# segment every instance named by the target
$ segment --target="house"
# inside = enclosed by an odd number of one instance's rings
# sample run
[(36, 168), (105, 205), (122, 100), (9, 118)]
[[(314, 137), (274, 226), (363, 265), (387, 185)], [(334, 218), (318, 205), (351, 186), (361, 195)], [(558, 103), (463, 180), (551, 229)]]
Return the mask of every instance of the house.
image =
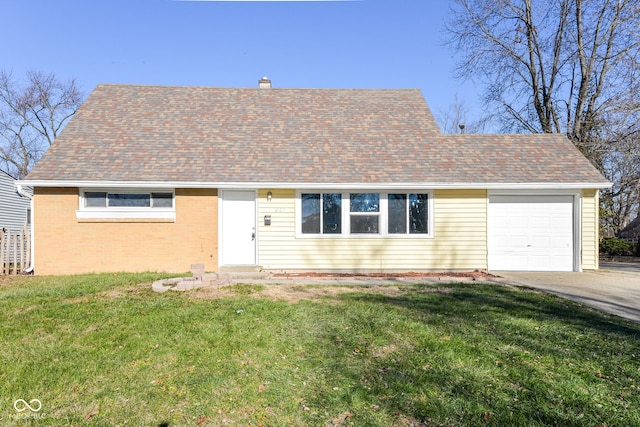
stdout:
[(18, 184), (15, 178), (0, 169), (0, 230), (18, 232), (23, 232), (26, 223), (29, 227), (31, 223), (31, 203), (32, 189), (28, 187), (23, 187)]
[(436, 270), (551, 270), (574, 271), (598, 268), (598, 190), (610, 185), (564, 135), (442, 135), (419, 89), (275, 89), (265, 77), (256, 88), (170, 87), (99, 84), (23, 184), (34, 186), (35, 270), (37, 274), (131, 271), (186, 272), (192, 263), (204, 263), (207, 271), (224, 271), (237, 266), (277, 271), (382, 272)]
[(625, 227), (619, 231), (618, 236), (621, 238), (633, 243), (640, 243), (640, 216), (638, 216)]
[(30, 234), (25, 232), (25, 226), (29, 232), (31, 228), (31, 215), (32, 189), (21, 185), (9, 174), (0, 169), (0, 274), (17, 274), (21, 271), (31, 272), (31, 265), (32, 247), (28, 239)]

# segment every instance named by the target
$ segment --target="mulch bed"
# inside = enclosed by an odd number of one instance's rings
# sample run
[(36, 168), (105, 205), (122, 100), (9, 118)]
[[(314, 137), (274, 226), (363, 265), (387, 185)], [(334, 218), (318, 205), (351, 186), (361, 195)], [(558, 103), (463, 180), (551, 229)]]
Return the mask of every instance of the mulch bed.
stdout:
[(309, 272), (287, 273), (272, 273), (271, 276), (276, 278), (280, 277), (287, 278), (381, 278), (428, 277), (446, 277), (483, 278), (493, 278), (500, 277), (484, 271), (477, 270), (472, 272), (414, 272), (392, 273), (329, 273)]

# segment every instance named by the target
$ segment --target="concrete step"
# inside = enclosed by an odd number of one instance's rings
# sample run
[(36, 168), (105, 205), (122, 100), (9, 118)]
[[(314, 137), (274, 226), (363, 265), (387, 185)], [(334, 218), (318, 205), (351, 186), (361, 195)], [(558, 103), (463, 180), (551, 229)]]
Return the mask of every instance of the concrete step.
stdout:
[(262, 270), (261, 266), (224, 266), (220, 268), (218, 273), (222, 275), (222, 274), (227, 275), (234, 279), (266, 279), (269, 275), (269, 273)]

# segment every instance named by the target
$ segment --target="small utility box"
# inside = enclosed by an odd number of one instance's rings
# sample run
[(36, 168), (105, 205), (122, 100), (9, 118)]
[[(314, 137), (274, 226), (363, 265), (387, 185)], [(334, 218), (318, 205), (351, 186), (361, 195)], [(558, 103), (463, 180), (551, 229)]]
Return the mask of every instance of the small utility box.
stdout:
[(193, 277), (197, 280), (202, 280), (203, 276), (205, 272), (205, 265), (203, 264), (191, 264), (191, 273)]

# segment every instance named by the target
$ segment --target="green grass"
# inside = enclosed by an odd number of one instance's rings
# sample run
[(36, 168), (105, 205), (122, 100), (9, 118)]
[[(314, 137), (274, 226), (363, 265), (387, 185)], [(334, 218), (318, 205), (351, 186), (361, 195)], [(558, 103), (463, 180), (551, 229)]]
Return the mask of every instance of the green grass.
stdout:
[[(557, 298), (521, 289), (479, 284), (412, 285), (389, 288), (358, 288), (345, 292), (294, 302), (264, 297), (261, 292), (272, 285), (238, 285), (212, 298), (201, 291), (153, 293), (149, 286), (156, 276), (119, 274), (5, 279), (0, 285), (0, 425), (19, 425), (172, 426), (348, 426), (631, 426), (640, 424), (640, 326)], [(42, 401), (42, 410), (18, 412), (13, 407), (17, 399)]]

